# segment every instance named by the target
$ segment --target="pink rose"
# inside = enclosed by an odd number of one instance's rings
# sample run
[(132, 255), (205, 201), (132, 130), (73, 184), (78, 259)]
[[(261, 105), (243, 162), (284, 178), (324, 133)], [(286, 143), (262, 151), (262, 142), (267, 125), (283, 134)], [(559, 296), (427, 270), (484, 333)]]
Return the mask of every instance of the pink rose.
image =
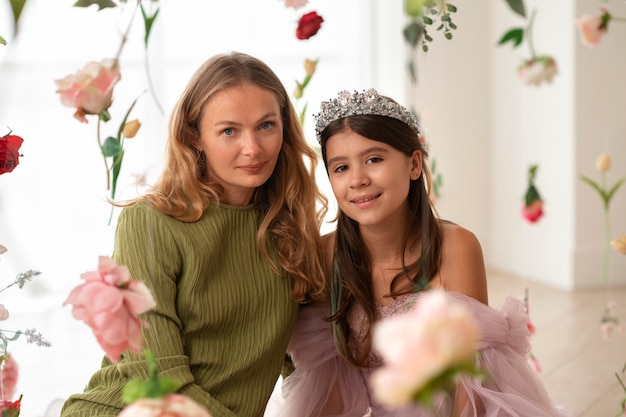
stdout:
[(587, 46), (592, 47), (598, 44), (604, 36), (608, 28), (608, 25), (612, 17), (606, 9), (602, 8), (602, 14), (592, 16), (586, 15), (579, 17), (576, 21), (576, 23), (580, 33), (582, 42)]
[(0, 382), (2, 389), (0, 392), (0, 401), (10, 401), (14, 396), (19, 374), (19, 368), (17, 364), (10, 354), (7, 354), (1, 364), (0, 371), (1, 375)]
[[(370, 382), (375, 396), (380, 402), (394, 407), (410, 404), (413, 399), (417, 398), (416, 394), (425, 389), (435, 394), (438, 389), (444, 389), (435, 380), (446, 372), (463, 368), (472, 362), (477, 348), (478, 326), (471, 312), (463, 305), (457, 302), (443, 290), (437, 289), (426, 292), (417, 300), (416, 306), (405, 314), (395, 316), (379, 321), (373, 329), (373, 346), (383, 359), (384, 365), (373, 372)], [(453, 385), (452, 380), (446, 382)]]
[(99, 63), (95, 62), (89, 62), (83, 68), (73, 75), (69, 75), (60, 80), (54, 80), (58, 88), (56, 92), (60, 94), (62, 104), (66, 106), (76, 108), (74, 117), (84, 123), (88, 122), (85, 114), (95, 114), (100, 115), (105, 121), (109, 118), (107, 110), (112, 105), (112, 97), (114, 86), (121, 78), (118, 60), (106, 59)]
[(19, 149), (24, 141), (21, 137), (14, 135), (7, 135), (0, 138), (0, 175), (6, 173), (13, 171), (14, 168), (18, 166), (19, 162), (19, 157), (23, 155), (19, 154)]
[(551, 56), (541, 56), (523, 62), (523, 63), (518, 66), (517, 70), (519, 78), (526, 84), (529, 85), (539, 86), (543, 83), (551, 83), (555, 75), (559, 74), (556, 62)]
[(208, 410), (190, 398), (180, 394), (168, 394), (161, 398), (143, 398), (136, 401), (124, 408), (118, 417), (212, 417)]
[(532, 223), (536, 222), (543, 217), (544, 213), (543, 208), (543, 202), (540, 200), (535, 200), (529, 205), (522, 205), (522, 216), (527, 220)]
[(296, 37), (301, 40), (305, 40), (315, 35), (319, 30), (324, 19), (314, 11), (303, 15), (298, 22), (298, 26), (296, 30)]
[(156, 304), (149, 290), (143, 282), (131, 279), (127, 267), (117, 265), (111, 258), (100, 256), (98, 270), (87, 272), (80, 276), (86, 281), (72, 290), (63, 305), (69, 304), (73, 306), (72, 313), (75, 318), (83, 321), (92, 328), (98, 342), (108, 356), (113, 362), (117, 361), (124, 350), (129, 349), (137, 353), (141, 352), (142, 346), (142, 326), (148, 325), (137, 316), (153, 308)]
[(308, 0), (285, 0), (285, 5), (286, 7), (290, 7), (296, 9), (296, 10), (305, 6), (308, 2)]
[(5, 304), (0, 304), (0, 321), (3, 321), (8, 319), (10, 315), (8, 309), (3, 305)]

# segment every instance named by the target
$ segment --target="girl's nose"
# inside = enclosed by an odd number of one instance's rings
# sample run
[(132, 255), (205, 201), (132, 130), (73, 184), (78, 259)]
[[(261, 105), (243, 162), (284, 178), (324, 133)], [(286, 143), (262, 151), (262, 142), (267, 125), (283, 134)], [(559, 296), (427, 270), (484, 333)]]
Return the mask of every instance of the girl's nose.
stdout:
[(370, 184), (370, 180), (363, 169), (357, 168), (353, 168), (351, 172), (352, 175), (350, 179), (350, 186), (353, 188), (357, 188), (366, 186)]

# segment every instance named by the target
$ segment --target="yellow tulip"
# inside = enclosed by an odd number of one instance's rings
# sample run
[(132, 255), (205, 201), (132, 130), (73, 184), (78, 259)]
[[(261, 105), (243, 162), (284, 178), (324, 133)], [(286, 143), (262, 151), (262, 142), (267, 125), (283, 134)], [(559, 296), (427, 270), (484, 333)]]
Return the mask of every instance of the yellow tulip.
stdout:
[(623, 254), (626, 255), (626, 234), (620, 232), (620, 238), (611, 240), (610, 244), (614, 249)]
[(125, 123), (122, 133), (125, 138), (132, 138), (136, 135), (138, 131), (141, 126), (141, 123), (137, 120), (139, 119), (135, 119)]
[(610, 155), (606, 153), (601, 153), (598, 157), (596, 161), (596, 169), (600, 172), (606, 172), (610, 169), (611, 165), (611, 159)]

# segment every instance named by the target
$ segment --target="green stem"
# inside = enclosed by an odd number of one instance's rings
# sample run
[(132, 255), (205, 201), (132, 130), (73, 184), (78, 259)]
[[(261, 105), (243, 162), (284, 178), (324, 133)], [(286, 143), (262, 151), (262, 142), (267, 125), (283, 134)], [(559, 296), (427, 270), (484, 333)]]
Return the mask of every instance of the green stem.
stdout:
[(528, 46), (530, 51), (531, 58), (533, 61), (536, 57), (536, 55), (533, 43), (532, 37), (532, 33), (536, 11), (537, 10), (533, 9), (528, 25), (525, 31), (526, 33), (526, 37)]
[(102, 157), (104, 162), (107, 182), (107, 190), (111, 189), (110, 188), (110, 172), (107, 159), (106, 158), (103, 147), (101, 139), (101, 125), (102, 121), (98, 118), (97, 131), (97, 137), (98, 145), (100, 149)]
[[(609, 284), (609, 273), (610, 251), (610, 202), (607, 198), (604, 201), (604, 280), (605, 284)], [(601, 172), (601, 185), (603, 190), (607, 190), (606, 181), (606, 172)]]
[(164, 115), (164, 111), (156, 94), (152, 79), (150, 68), (148, 60), (148, 53), (146, 48), (144, 58), (144, 62), (146, 75), (148, 83), (150, 93), (161, 115)]

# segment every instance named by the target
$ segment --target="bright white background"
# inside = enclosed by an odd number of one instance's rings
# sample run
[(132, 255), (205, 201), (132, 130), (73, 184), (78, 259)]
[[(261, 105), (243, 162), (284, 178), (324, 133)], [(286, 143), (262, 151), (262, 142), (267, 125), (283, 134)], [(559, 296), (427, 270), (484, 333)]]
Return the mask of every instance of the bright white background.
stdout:
[[(578, 15), (597, 12), (600, 1), (584, 0), (527, 1), (529, 7), (539, 7), (534, 42), (540, 51), (554, 55), (560, 70), (553, 84), (537, 88), (525, 86), (515, 77), (515, 68), (528, 52), (495, 46), (504, 30), (524, 23), (509, 11), (504, 1), (458, 1), (457, 30), (451, 42), (437, 35), (429, 53), (418, 55), (419, 86), (412, 88), (405, 78), (405, 48), (401, 35), (404, 19), (400, 0), (312, 0), (303, 10), (286, 9), (280, 0), (166, 0), (152, 35), (148, 56), (156, 92), (165, 114), (161, 114), (149, 94), (142, 95), (131, 117), (137, 117), (144, 123), (137, 137), (126, 142), (126, 155), (119, 183), (119, 197), (127, 198), (143, 190), (134, 185), (134, 175), (146, 172), (149, 183), (159, 173), (169, 112), (193, 71), (210, 55), (235, 49), (258, 56), (274, 68), (289, 92), (303, 76), (304, 58), (320, 58), (319, 68), (298, 107), (309, 101), (309, 114), (316, 112), (320, 101), (335, 96), (338, 90), (374, 87), (421, 112), (431, 151), (444, 178), (443, 195), (437, 206), (441, 215), (474, 230), (483, 245), (487, 266), (568, 290), (602, 285), (603, 217), (599, 198), (577, 178), (580, 173), (597, 178), (594, 166), (597, 154), (608, 151), (614, 156), (609, 183), (626, 174), (626, 82), (626, 58), (622, 52), (626, 25), (615, 24), (602, 44), (592, 50), (581, 45), (573, 22)], [(0, 48), (0, 134), (10, 128), (25, 139), (20, 164), (13, 173), (0, 176), (0, 242), (10, 250), (0, 258), (0, 284), (9, 282), (17, 273), (29, 268), (41, 270), (43, 276), (22, 291), (12, 288), (0, 296), (13, 315), (2, 328), (37, 327), (54, 345), (47, 350), (16, 341), (13, 350), (23, 372), (18, 389), (25, 394), (23, 417), (41, 416), (49, 401), (81, 390), (102, 356), (86, 326), (73, 320), (68, 309), (61, 306), (69, 290), (80, 282), (80, 273), (96, 268), (98, 255), (110, 255), (115, 221), (108, 226), (104, 167), (96, 145), (96, 120), (84, 125), (72, 118), (73, 109), (61, 106), (53, 81), (81, 68), (86, 62), (114, 56), (129, 16), (118, 11), (72, 8), (73, 0), (29, 0), (17, 39), (11, 38), (8, 1), (0, 1), (0, 33), (10, 44)], [(147, 88), (140, 20), (136, 21), (121, 60), (123, 80), (116, 87), (111, 121), (103, 129), (111, 135), (131, 102)], [(518, 214), (529, 164), (540, 163), (537, 184), (546, 201), (546, 216), (536, 225), (526, 224)], [(314, 9), (326, 19), (319, 34), (302, 42), (293, 36), (299, 15)], [(612, 233), (626, 232), (626, 190), (619, 191), (612, 205)], [(626, 257), (612, 252), (611, 280), (626, 284)], [(626, 15), (626, 6), (611, 1), (617, 15)], [(310, 140), (314, 141), (311, 116), (304, 125)], [(327, 188), (324, 172), (320, 172), (320, 183)]]

